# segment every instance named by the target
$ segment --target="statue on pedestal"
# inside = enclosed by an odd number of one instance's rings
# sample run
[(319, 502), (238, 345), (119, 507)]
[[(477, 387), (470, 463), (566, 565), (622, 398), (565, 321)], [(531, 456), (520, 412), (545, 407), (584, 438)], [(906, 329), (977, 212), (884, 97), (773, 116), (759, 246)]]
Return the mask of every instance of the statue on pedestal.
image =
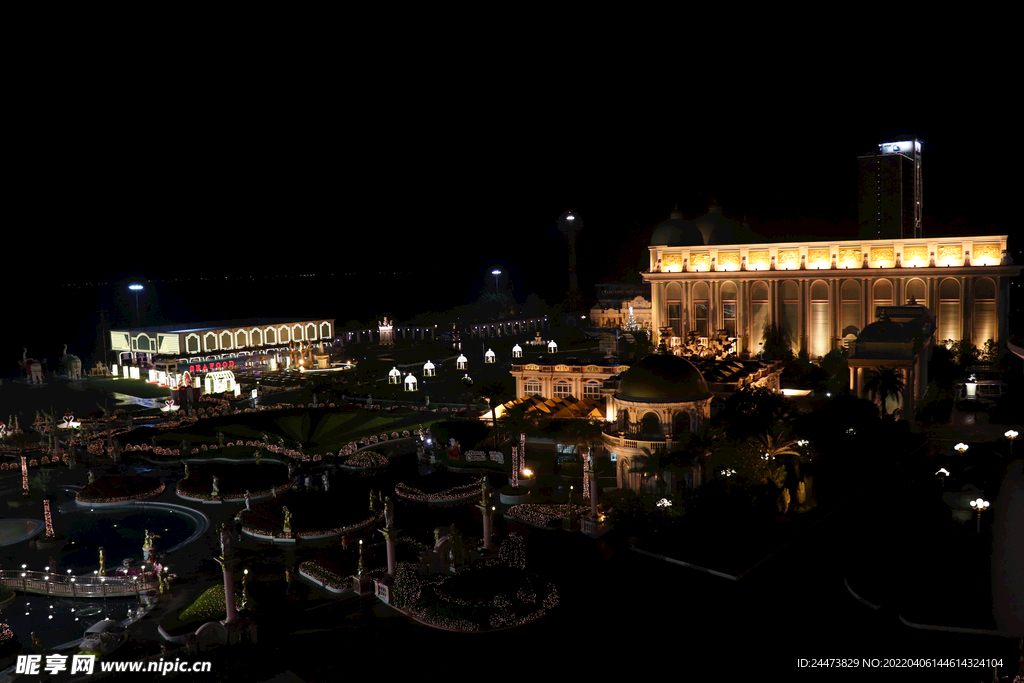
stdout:
[(90, 485), (95, 483), (95, 477), (92, 471), (88, 471), (88, 484), (91, 484)]
[(184, 476), (187, 480), (190, 476), (190, 469), (189, 464), (188, 462), (183, 460), (184, 470)]
[(245, 494), (245, 502), (246, 508), (247, 510), (251, 510), (250, 499), (250, 491), (246, 489)]
[(286, 505), (282, 510), (284, 516), (283, 527), (283, 531), (286, 533), (290, 533), (292, 530), (291, 526), (292, 518), (292, 514)]
[(212, 496), (217, 497), (220, 495), (219, 488), (219, 480), (217, 476), (213, 474), (212, 478), (211, 491)]
[(99, 575), (104, 577), (105, 573), (105, 555), (103, 547), (99, 547), (98, 551), (99, 565)]
[(321, 478), (324, 492), (327, 492), (329, 489), (329, 478), (326, 472), (321, 475)]
[(390, 496), (386, 496), (384, 505), (385, 513), (386, 527), (389, 529), (393, 528), (394, 516), (394, 506)]
[(491, 488), (486, 475), (482, 475), (481, 479), (482, 489), (481, 503), (486, 510), (490, 506), (491, 498)]
[(260, 465), (261, 464), (262, 454), (262, 450), (257, 450), (254, 456), (255, 463), (256, 465)]

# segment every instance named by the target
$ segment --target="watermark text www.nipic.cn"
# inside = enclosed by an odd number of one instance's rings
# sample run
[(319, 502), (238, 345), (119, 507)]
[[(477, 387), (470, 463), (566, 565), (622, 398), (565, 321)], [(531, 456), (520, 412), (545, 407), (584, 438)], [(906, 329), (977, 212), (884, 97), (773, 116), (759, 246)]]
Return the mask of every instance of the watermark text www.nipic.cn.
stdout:
[[(15, 673), (33, 675), (65, 673), (91, 675), (95, 672), (96, 655), (46, 655), (18, 655)], [(212, 663), (208, 661), (192, 662), (184, 662), (179, 659), (174, 661), (164, 660), (144, 662), (101, 662), (99, 667), (102, 672), (147, 672), (165, 674), (172, 672), (198, 673), (203, 672), (210, 672)]]

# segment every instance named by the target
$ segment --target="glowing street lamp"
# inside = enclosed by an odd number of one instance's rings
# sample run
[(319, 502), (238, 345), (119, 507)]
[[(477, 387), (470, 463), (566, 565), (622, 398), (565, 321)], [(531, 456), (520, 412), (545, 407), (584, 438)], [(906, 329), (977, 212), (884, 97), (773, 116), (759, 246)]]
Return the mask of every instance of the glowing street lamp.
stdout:
[(495, 276), (496, 288), (496, 294), (498, 293), (499, 283), (499, 278), (502, 273), (501, 269), (495, 269), (491, 271), (491, 274)]
[(983, 499), (979, 498), (970, 502), (973, 509), (977, 511), (977, 530), (980, 535), (981, 515), (982, 512), (990, 507), (990, 502)]
[(954, 450), (955, 450), (962, 455), (968, 450), (969, 446), (961, 442), (954, 446)]
[(1007, 431), (1004, 435), (1010, 442), (1010, 456), (1012, 460), (1013, 446), (1014, 441), (1020, 434), (1016, 431), (1011, 429)]
[(138, 299), (139, 291), (144, 289), (143, 285), (139, 284), (130, 284), (128, 289), (135, 292), (136, 303), (137, 313), (137, 320), (140, 320), (139, 307)]
[(949, 471), (944, 468), (940, 468), (934, 475), (939, 476), (941, 484), (944, 485), (946, 477), (950, 475)]

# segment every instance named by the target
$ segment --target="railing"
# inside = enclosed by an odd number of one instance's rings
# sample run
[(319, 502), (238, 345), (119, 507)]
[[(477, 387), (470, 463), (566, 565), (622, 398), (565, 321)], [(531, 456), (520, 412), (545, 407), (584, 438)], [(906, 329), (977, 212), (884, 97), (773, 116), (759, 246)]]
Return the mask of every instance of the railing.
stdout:
[(94, 575), (74, 576), (34, 571), (1, 570), (0, 575), (0, 582), (12, 588), (21, 590), (26, 593), (88, 598), (101, 596), (112, 597), (134, 596), (158, 588), (159, 584), (158, 579), (149, 574), (131, 577), (120, 576), (100, 577)]
[(681, 441), (664, 438), (649, 440), (641, 437), (611, 434), (607, 433), (603, 433), (604, 444), (609, 447), (623, 447), (636, 449), (640, 450), (646, 448), (652, 453), (664, 451), (671, 451), (682, 446)]

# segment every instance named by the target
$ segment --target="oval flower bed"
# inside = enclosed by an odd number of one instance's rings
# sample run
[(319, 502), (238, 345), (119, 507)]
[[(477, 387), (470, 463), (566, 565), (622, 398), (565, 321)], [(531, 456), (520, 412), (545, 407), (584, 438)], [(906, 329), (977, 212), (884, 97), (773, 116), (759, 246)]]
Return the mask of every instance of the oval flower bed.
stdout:
[[(353, 532), (374, 523), (382, 513), (370, 512), (362, 497), (341, 497), (321, 492), (305, 492), (301, 494), (290, 492), (251, 505), (251, 509), (240, 511), (243, 531), (251, 535), (285, 539), (333, 536)], [(286, 534), (283, 529), (284, 516), (283, 509), (287, 505), (292, 516), (292, 531)]]
[(341, 466), (347, 469), (355, 469), (359, 470), (368, 469), (377, 469), (387, 467), (389, 462), (387, 457), (375, 451), (363, 451), (350, 456)]
[[(208, 463), (199, 465), (190, 464), (190, 476), (178, 481), (176, 489), (180, 497), (197, 500), (244, 500), (245, 491), (249, 489), (251, 498), (261, 497), (272, 493), (272, 488), (276, 487), (279, 494), (292, 485), (287, 476), (287, 471), (283, 466), (274, 464), (248, 465), (233, 465), (225, 463)], [(219, 496), (212, 496), (212, 476), (218, 476)]]
[(435, 493), (428, 493), (403, 482), (399, 482), (395, 488), (396, 494), (399, 498), (411, 501), (428, 503), (443, 506), (464, 504), (481, 498), (481, 484), (476, 482), (457, 486)]
[[(568, 515), (570, 508), (568, 504), (532, 504), (528, 503), (510, 506), (504, 515), (506, 519), (511, 519), (542, 528), (560, 527), (562, 518)], [(590, 507), (581, 505), (573, 504), (572, 508), (576, 516), (581, 517), (590, 514)]]
[(413, 576), (411, 568), (402, 572), (404, 579), (416, 585), (406, 590), (416, 602), (403, 608), (417, 619), (434, 627), (462, 631), (473, 631), (499, 629), (523, 625), (541, 617), (558, 603), (557, 592), (553, 584), (535, 575), (513, 567), (496, 559), (477, 563), (455, 575), (436, 575), (428, 580)]
[(145, 478), (140, 476), (126, 477), (115, 476), (98, 479), (91, 484), (86, 484), (76, 497), (76, 501), (80, 503), (114, 503), (145, 499), (159, 495), (164, 491), (165, 485), (157, 479)]

